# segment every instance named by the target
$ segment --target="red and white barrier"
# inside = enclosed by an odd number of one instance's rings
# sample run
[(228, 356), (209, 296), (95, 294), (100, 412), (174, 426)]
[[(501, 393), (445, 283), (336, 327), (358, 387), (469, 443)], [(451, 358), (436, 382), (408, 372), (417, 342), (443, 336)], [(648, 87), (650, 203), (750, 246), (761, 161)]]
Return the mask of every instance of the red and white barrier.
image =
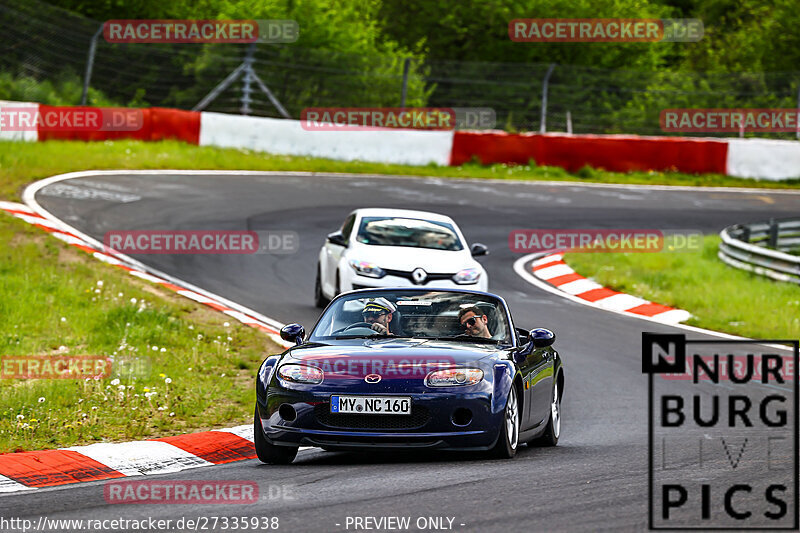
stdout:
[[(628, 135), (573, 135), (557, 133), (545, 134), (512, 134), (499, 131), (442, 131), (373, 129), (330, 131), (313, 131), (304, 129), (299, 121), (158, 108), (143, 109), (143, 127), (136, 131), (0, 131), (0, 140), (30, 141), (56, 139), (86, 140), (135, 139), (150, 141), (174, 139), (197, 145), (248, 149), (282, 155), (306, 156), (351, 161), (420, 165), (459, 165), (474, 160), (484, 163), (528, 164), (532, 159), (537, 165), (557, 166), (574, 172), (586, 166), (619, 172), (640, 171), (676, 171), (688, 173), (715, 173), (738, 177), (778, 181), (800, 177), (800, 142), (768, 139), (648, 137)], [(58, 108), (31, 103), (0, 102), (0, 107), (36, 106), (42, 111), (84, 108)]]

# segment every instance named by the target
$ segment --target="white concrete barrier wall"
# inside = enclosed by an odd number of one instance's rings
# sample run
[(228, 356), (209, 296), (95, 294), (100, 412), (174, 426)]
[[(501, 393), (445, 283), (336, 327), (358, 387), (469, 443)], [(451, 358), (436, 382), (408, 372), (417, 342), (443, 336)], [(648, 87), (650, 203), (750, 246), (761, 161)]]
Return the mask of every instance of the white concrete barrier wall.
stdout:
[(331, 131), (311, 131), (303, 129), (300, 121), (295, 120), (249, 117), (208, 112), (202, 112), (199, 144), (222, 147), (245, 148), (274, 154), (308, 156), (348, 161), (357, 160), (373, 162), (421, 165), (432, 163), (448, 166), (453, 143), (454, 131), (387, 130)]
[(754, 178), (777, 181), (795, 178), (800, 178), (800, 142), (796, 141), (765, 139), (728, 139), (727, 174), (731, 176), (746, 178)]
[[(34, 142), (38, 141), (38, 132), (35, 128), (31, 131), (10, 131), (0, 126), (0, 141), (15, 141)], [(0, 100), (0, 112), (2, 112), (4, 108), (12, 108), (29, 107), (34, 108), (37, 113), (38, 111), (39, 103), (7, 101)]]

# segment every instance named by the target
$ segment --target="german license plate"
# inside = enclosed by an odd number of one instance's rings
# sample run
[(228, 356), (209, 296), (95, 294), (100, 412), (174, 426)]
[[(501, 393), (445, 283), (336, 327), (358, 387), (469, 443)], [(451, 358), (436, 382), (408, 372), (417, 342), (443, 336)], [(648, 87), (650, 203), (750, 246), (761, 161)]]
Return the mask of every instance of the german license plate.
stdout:
[(381, 396), (351, 396), (333, 395), (331, 398), (330, 406), (331, 413), (348, 414), (376, 414), (399, 415), (411, 415), (411, 397)]

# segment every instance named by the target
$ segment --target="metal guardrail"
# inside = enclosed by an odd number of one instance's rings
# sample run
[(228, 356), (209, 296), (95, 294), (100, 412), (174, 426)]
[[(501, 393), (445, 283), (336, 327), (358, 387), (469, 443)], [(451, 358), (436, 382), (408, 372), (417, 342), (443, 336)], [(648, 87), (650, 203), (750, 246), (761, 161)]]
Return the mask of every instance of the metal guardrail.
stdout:
[(800, 251), (800, 219), (789, 219), (779, 220), (771, 219), (768, 223), (740, 224), (730, 226), (722, 230), (720, 234), (722, 241), (719, 246), (718, 257), (728, 265), (768, 277), (775, 280), (800, 284), (800, 255), (792, 255), (787, 251)]

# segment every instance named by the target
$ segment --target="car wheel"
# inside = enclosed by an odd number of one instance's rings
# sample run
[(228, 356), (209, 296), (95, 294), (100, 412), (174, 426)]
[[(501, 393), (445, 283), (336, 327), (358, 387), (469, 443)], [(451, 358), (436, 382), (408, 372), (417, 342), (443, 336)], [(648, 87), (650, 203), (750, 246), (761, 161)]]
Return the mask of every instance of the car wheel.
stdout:
[(550, 407), (550, 413), (548, 422), (544, 434), (540, 437), (530, 443), (537, 446), (547, 446), (551, 447), (557, 445), (560, 436), (561, 424), (561, 396), (557, 378), (553, 388), (553, 395)]
[(519, 442), (519, 433), (520, 425), (519, 408), (517, 398), (516, 387), (512, 384), (508, 397), (506, 406), (504, 411), (503, 422), (497, 442), (491, 452), (493, 456), (500, 458), (513, 458), (516, 454)]
[(324, 308), (330, 302), (324, 295), (322, 291), (320, 265), (318, 264), (316, 277), (315, 288), (315, 306), (318, 308)]
[(254, 444), (257, 456), (260, 461), (267, 464), (290, 464), (296, 456), (298, 451), (298, 447), (284, 446), (278, 446), (270, 443), (264, 435), (261, 420), (258, 414), (258, 408), (256, 407), (254, 418)]

